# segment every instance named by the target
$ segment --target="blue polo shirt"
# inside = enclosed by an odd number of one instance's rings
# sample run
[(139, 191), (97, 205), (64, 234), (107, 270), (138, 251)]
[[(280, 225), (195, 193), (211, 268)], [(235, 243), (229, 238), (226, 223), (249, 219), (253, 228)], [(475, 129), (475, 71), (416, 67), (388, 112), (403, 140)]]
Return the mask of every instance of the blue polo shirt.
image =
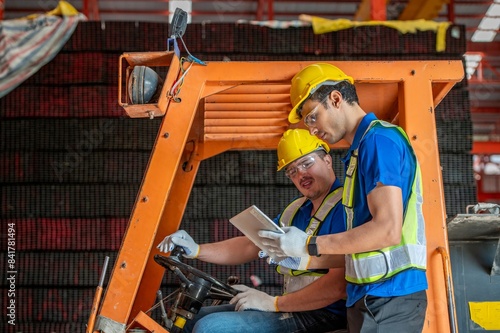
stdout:
[[(317, 235), (323, 235), (337, 233), (346, 231), (345, 222), (345, 212), (341, 200), (333, 209), (332, 209), (323, 222), (318, 230)], [(307, 200), (299, 209), (293, 218), (292, 225), (304, 231), (306, 230), (309, 225), (313, 206), (311, 201)], [(324, 308), (329, 311), (334, 313), (339, 316), (346, 317), (346, 305), (345, 300), (340, 300)], [(341, 185), (340, 181), (337, 178), (332, 186), (330, 192), (331, 192), (340, 187)], [(280, 214), (274, 221), (275, 223), (279, 224)]]
[[(372, 217), (368, 207), (367, 196), (379, 183), (389, 186), (396, 186), (401, 188), (403, 196), (403, 208), (406, 210), (415, 174), (416, 162), (412, 149), (397, 128), (388, 128), (381, 125), (375, 125), (363, 136), (372, 121), (377, 119), (373, 113), (369, 113), (362, 120), (356, 132), (353, 142), (346, 155), (342, 160), (347, 170), (352, 152), (358, 147), (357, 179), (354, 185), (354, 219), (353, 224), (354, 228), (370, 221)], [(379, 283), (374, 283), (363, 285), (348, 283), (347, 288), (347, 306), (349, 307), (366, 295), (383, 297), (401, 296), (428, 289), (426, 274), (423, 270), (410, 269), (399, 273), (391, 278)]]

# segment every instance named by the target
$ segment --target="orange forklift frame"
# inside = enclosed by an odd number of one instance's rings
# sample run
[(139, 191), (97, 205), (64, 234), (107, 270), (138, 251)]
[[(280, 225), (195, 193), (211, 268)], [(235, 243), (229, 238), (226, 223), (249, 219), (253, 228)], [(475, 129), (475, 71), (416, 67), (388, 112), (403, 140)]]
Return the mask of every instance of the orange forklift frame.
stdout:
[[(163, 117), (155, 144), (101, 305), (93, 332), (126, 332), (129, 327), (138, 327), (154, 333), (169, 332), (145, 313), (154, 303), (165, 269), (154, 261), (153, 256), (159, 253), (155, 246), (166, 236), (178, 230), (201, 161), (229, 150), (275, 150), (281, 134), (290, 127), (287, 118), (290, 109), (289, 94), (291, 77), (313, 61), (234, 62), (208, 62), (206, 66), (182, 61), (172, 52), (124, 53), (120, 58), (119, 73), (119, 103), (130, 117), (137, 118)], [(356, 87), (363, 109), (373, 112), (381, 119), (398, 125), (405, 129), (419, 159), (423, 177), (424, 199), (423, 207), (426, 224), (428, 255), (428, 305), (424, 333), (455, 332), (457, 325), (449, 257), (445, 207), (435, 119), (435, 108), (456, 83), (463, 79), (464, 73), (462, 61), (440, 61), (327, 61), (337, 66), (354, 78)], [(167, 67), (168, 72), (165, 78), (158, 103), (137, 105), (129, 104), (126, 88), (126, 81), (133, 67), (140, 65), (155, 67)], [(340, 142), (331, 148), (347, 148), (346, 142)], [(174, 90), (179, 91), (176, 99), (172, 94)]]

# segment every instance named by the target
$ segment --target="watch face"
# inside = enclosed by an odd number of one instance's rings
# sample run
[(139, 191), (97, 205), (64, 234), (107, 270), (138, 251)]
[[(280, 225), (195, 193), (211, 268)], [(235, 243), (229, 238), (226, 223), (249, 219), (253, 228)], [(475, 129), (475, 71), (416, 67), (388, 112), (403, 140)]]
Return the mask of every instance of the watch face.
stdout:
[(318, 256), (318, 251), (316, 241), (316, 237), (311, 237), (310, 241), (308, 245), (308, 249), (309, 255), (314, 256)]

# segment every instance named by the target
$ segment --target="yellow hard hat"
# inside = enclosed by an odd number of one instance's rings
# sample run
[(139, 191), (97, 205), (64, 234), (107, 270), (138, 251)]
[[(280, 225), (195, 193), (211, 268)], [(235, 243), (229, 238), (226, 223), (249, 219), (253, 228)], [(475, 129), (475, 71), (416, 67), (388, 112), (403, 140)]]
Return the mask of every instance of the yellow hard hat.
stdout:
[(318, 149), (323, 148), (326, 152), (330, 151), (329, 145), (315, 136), (310, 135), (309, 131), (302, 129), (288, 129), (283, 135), (278, 144), (277, 152), (278, 158), (278, 165), (277, 170), (279, 171), (297, 159)]
[(291, 99), (292, 109), (289, 115), (288, 119), (290, 123), (298, 123), (301, 119), (297, 113), (297, 108), (318, 88), (326, 83), (333, 83), (346, 80), (353, 84), (355, 83), (352, 77), (348, 76), (336, 66), (326, 63), (318, 63), (307, 66), (294, 76), (291, 81), (290, 97)]

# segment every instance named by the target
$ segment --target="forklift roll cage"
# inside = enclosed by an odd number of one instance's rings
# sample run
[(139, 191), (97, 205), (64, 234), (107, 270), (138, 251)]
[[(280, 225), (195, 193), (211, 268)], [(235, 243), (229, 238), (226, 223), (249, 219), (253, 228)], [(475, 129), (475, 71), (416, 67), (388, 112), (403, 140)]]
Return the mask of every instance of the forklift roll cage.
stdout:
[[(293, 75), (312, 62), (304, 61), (232, 62), (208, 62), (206, 66), (193, 64), (181, 79), (189, 63), (181, 61), (173, 52), (126, 53), (120, 56), (118, 94), (119, 103), (130, 118), (163, 117), (144, 177), (97, 317), (95, 332), (125, 332), (129, 326), (141, 327), (150, 332), (169, 332), (145, 313), (154, 303), (165, 270), (152, 259), (159, 253), (155, 246), (167, 235), (178, 230), (201, 161), (229, 150), (274, 150), (283, 132), (291, 127), (287, 120), (290, 107), (289, 97), (290, 81)], [(336, 61), (332, 63), (354, 78), (356, 87), (363, 109), (375, 113), (378, 118), (398, 125), (405, 129), (416, 152), (422, 169), (428, 256), (428, 306), (424, 332), (455, 332), (456, 318), (448, 250), (445, 208), (434, 109), (456, 83), (463, 79), (464, 73), (462, 61), (448, 61)], [(129, 103), (125, 82), (134, 66), (164, 67), (167, 72), (158, 103), (135, 105)], [(347, 148), (346, 142), (340, 142), (331, 148)], [(178, 87), (178, 95), (173, 96), (172, 87)]]

